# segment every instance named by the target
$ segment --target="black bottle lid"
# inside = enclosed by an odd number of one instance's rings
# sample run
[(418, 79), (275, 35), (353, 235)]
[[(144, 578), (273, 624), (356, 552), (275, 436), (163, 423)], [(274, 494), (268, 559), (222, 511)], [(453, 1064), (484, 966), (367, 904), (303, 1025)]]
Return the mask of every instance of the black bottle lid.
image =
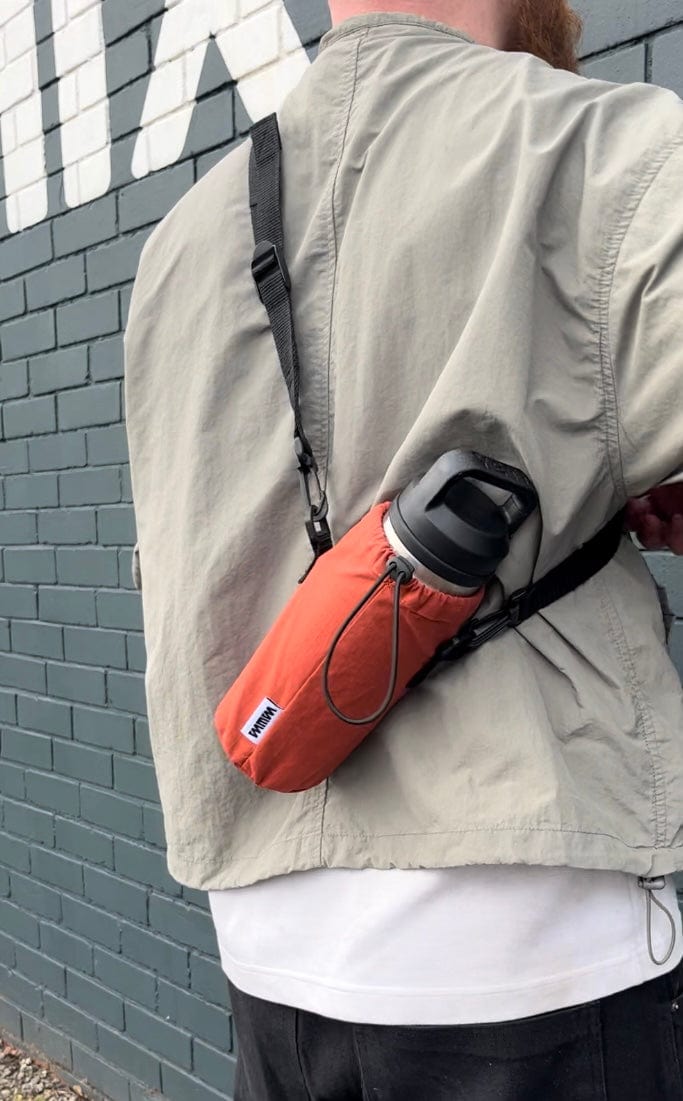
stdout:
[[(511, 537), (537, 506), (538, 500), (533, 484), (521, 471), (475, 452), (456, 450), (442, 455), (422, 478), (411, 483), (391, 504), (389, 518), (396, 534), (408, 551), (427, 568), (448, 582), (465, 587), (477, 588), (489, 581), (509, 551)], [(501, 504), (497, 504), (476, 482), (511, 491), (511, 495)]]

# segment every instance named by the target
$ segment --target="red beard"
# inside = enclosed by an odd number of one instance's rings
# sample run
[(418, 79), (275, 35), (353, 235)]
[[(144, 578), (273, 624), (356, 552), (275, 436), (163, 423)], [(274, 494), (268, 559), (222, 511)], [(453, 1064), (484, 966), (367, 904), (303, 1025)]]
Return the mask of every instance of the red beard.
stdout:
[(519, 0), (517, 20), (517, 39), (513, 50), (534, 54), (554, 67), (574, 72), (578, 71), (578, 48), (582, 31), (582, 19), (564, 0)]

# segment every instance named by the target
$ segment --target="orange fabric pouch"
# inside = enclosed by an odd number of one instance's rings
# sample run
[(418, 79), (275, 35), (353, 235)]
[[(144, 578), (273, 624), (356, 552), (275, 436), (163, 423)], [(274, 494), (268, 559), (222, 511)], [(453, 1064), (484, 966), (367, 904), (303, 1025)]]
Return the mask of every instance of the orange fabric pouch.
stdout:
[(213, 719), (221, 744), (232, 762), (260, 787), (288, 793), (310, 789), (325, 780), (379, 724), (387, 711), (401, 699), (414, 675), (429, 661), (437, 647), (455, 634), (474, 615), (484, 595), (483, 587), (471, 596), (457, 596), (434, 590), (415, 577), (399, 585), (397, 673), (394, 690), (384, 710), (370, 722), (352, 723), (334, 713), (325, 694), (325, 678), (333, 706), (349, 719), (373, 715), (385, 697), (391, 671), (397, 582), (388, 575), (341, 633), (330, 660), (328, 654), (342, 625), (387, 568), (388, 561), (396, 556), (382, 526), (391, 501), (374, 506), (333, 548), (318, 559), (217, 708)]

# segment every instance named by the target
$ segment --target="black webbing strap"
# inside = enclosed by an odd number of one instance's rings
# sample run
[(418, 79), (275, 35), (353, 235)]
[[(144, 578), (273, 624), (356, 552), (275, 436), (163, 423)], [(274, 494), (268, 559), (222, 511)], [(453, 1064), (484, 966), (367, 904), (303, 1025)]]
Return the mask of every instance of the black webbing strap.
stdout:
[(431, 659), (411, 680), (408, 687), (412, 688), (423, 681), (441, 662), (453, 662), (501, 634), (509, 628), (517, 626), (544, 608), (572, 592), (604, 568), (617, 552), (623, 534), (624, 510), (617, 514), (590, 540), (538, 581), (512, 594), (500, 609), (484, 617), (468, 621), (458, 634), (438, 647)]
[[(328, 502), (320, 482), (316, 460), (303, 428), (300, 406), (300, 370), (291, 299), (291, 283), (284, 254), (284, 239), (281, 204), (281, 145), (277, 116), (272, 114), (254, 124), (251, 130), (252, 146), (249, 169), (250, 206), (255, 245), (251, 269), (261, 299), (266, 309), (295, 418), (294, 442), (303, 499), (307, 514), (306, 528), (315, 556), (314, 561), (333, 546), (327, 518)], [(315, 481), (317, 502), (311, 496), (310, 477)]]

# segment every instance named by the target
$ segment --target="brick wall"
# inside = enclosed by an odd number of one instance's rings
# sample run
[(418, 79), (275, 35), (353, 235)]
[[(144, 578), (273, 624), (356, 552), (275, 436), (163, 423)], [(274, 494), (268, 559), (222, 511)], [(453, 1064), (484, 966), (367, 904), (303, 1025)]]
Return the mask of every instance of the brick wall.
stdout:
[[(45, 1053), (78, 1079), (85, 1078), (113, 1101), (141, 1101), (149, 1088), (178, 1101), (229, 1098), (235, 1063), (229, 1008), (205, 895), (176, 885), (165, 869), (163, 829), (145, 719), (140, 601), (130, 581), (130, 552), (135, 533), (122, 415), (122, 334), (139, 253), (152, 227), (189, 187), (244, 134), (251, 120), (274, 109), (311, 60), (329, 20), (324, 0), (167, 0), (118, 0), (1, 0), (0, 7), (0, 364), (0, 549), (0, 1029)], [(649, 79), (683, 92), (683, 0), (584, 0), (586, 69), (591, 75), (623, 81)], [(654, 554), (652, 568), (667, 584), (678, 616), (672, 646), (683, 671), (683, 560)]]

